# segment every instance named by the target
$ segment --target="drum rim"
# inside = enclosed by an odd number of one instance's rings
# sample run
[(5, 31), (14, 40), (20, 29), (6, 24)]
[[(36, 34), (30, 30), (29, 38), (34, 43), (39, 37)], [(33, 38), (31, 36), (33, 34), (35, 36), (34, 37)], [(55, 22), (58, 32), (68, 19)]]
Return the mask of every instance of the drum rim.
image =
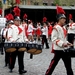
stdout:
[[(42, 53), (42, 50), (38, 50), (34, 52), (33, 55), (36, 55)], [(40, 53), (35, 53), (38, 52)]]
[[(6, 49), (6, 52), (15, 52), (16, 50), (16, 48), (10, 48)], [(15, 50), (10, 50), (13, 49)]]
[(22, 51), (24, 50), (19, 50), (22, 49), (26, 49), (24, 51), (26, 51), (28, 49), (24, 48), (19, 48), (18, 51)]

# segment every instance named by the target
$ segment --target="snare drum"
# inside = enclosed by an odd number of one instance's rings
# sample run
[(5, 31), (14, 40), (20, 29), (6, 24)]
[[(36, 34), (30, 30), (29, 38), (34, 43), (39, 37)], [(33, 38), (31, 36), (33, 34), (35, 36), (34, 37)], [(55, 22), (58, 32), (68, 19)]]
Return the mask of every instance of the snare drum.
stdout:
[(18, 51), (26, 51), (27, 49), (26, 50), (27, 44), (28, 43), (16, 43), (17, 47), (19, 48)]
[(71, 48), (67, 49), (69, 50), (69, 56), (71, 57), (75, 57), (75, 48)]
[(31, 43), (27, 44), (27, 53), (29, 53), (33, 54), (37, 49), (37, 44), (35, 43)]
[(75, 48), (70, 48), (63, 50), (69, 55), (67, 56), (74, 57), (75, 57)]
[(40, 54), (42, 52), (42, 48), (43, 48), (42, 44), (38, 44), (37, 49), (34, 53), (34, 56), (36, 54)]
[(4, 43), (4, 47), (6, 52), (12, 52), (16, 51), (15, 44), (16, 43)]

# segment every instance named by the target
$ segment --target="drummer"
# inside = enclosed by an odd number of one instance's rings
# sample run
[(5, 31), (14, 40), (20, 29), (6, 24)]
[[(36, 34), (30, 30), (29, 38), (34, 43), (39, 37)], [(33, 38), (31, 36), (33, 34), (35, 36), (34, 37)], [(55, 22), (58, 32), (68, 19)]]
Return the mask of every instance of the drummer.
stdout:
[[(16, 16), (14, 20), (14, 25), (11, 26), (8, 31), (8, 39), (11, 43), (14, 42), (22, 42), (26, 41), (27, 43), (28, 39), (26, 37), (26, 35), (24, 35), (22, 26), (21, 26), (20, 22), (21, 20), (19, 16)], [(24, 70), (24, 64), (23, 60), (24, 56), (24, 51), (20, 52), (20, 50), (19, 52), (17, 47), (17, 50), (11, 54), (11, 60), (13, 61), (10, 61), (10, 68), (9, 66), (10, 70), (11, 73), (14, 68), (15, 64), (16, 56), (18, 56), (18, 60), (19, 70), (18, 68), (19, 74), (27, 73), (26, 72), (28, 71)]]
[[(9, 27), (14, 23), (13, 20), (11, 20), (6, 23), (6, 28), (5, 28), (3, 36), (4, 36), (5, 40), (5, 42), (8, 42), (7, 35)], [(5, 51), (5, 68), (8, 64), (9, 66), (9, 61), (10, 53), (6, 52), (6, 49)]]

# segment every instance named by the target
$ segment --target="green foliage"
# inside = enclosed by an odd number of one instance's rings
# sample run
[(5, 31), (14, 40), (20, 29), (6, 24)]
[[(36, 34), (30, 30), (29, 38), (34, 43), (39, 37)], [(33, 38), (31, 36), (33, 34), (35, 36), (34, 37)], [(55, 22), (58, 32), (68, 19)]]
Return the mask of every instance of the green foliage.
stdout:
[(0, 1), (0, 8), (2, 8), (2, 1)]
[(57, 4), (60, 5), (60, 1), (58, 0), (54, 0), (54, 4), (57, 5)]

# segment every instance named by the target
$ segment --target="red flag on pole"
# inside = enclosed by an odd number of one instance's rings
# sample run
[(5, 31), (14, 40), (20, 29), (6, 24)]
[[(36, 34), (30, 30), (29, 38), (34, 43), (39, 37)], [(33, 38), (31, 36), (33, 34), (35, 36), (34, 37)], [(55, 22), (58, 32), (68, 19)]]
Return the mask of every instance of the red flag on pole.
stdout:
[(20, 4), (20, 0), (16, 0), (16, 4)]

